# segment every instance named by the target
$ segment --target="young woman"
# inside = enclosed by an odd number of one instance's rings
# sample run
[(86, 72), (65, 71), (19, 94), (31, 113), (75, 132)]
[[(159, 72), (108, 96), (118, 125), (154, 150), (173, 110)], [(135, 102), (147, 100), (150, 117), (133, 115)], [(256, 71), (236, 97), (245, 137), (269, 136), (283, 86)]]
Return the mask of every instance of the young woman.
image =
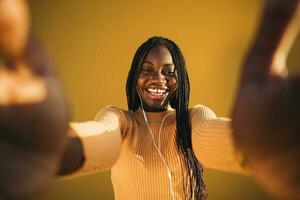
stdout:
[[(67, 159), (75, 163), (69, 162), (70, 168), (74, 169), (75, 164), (79, 167), (79, 157), (83, 165), (77, 173), (89, 173), (97, 170), (112, 169), (112, 180), (116, 199), (206, 199), (205, 186), (202, 179), (202, 162), (205, 166), (223, 170), (242, 171), (236, 159), (230, 131), (230, 120), (216, 117), (212, 110), (202, 105), (198, 105), (188, 109), (189, 95), (189, 81), (183, 56), (177, 45), (171, 40), (160, 37), (152, 37), (139, 47), (133, 59), (126, 86), (128, 105), (128, 110), (123, 110), (113, 106), (107, 106), (97, 114), (95, 121), (82, 123), (72, 123), (71, 127), (82, 143), (82, 153), (72, 154), (73, 159)], [(64, 156), (71, 156), (72, 152), (79, 151), (71, 151)]]

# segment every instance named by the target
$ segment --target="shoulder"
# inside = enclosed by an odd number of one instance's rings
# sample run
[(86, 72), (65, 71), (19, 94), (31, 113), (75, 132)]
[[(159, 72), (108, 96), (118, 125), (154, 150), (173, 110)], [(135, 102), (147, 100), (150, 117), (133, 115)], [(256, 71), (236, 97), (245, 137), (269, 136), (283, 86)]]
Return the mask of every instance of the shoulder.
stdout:
[(132, 118), (129, 111), (125, 110), (113, 105), (108, 105), (99, 110), (94, 119), (94, 121), (101, 122), (110, 123), (115, 120), (118, 120), (120, 124), (121, 129), (125, 131), (126, 127), (130, 127), (132, 124)]
[(199, 104), (198, 104), (190, 108), (189, 109), (189, 114), (190, 120), (197, 119), (195, 120), (205, 121), (210, 119), (214, 119), (217, 118), (217, 117), (213, 110), (206, 106)]
[(96, 115), (94, 120), (99, 122), (110, 123), (115, 120), (118, 120), (121, 131), (121, 135), (123, 140), (130, 135), (132, 128), (134, 128), (134, 119), (133, 114), (132, 112), (118, 107), (113, 105), (108, 105), (100, 109), (100, 110)]
[(104, 107), (98, 111), (94, 119), (95, 121), (99, 121), (103, 119), (103, 118), (107, 118), (114, 117), (114, 116), (120, 118), (120, 117), (122, 118), (126, 117), (124, 116), (126, 112), (126, 111), (116, 106), (112, 105), (108, 105)]

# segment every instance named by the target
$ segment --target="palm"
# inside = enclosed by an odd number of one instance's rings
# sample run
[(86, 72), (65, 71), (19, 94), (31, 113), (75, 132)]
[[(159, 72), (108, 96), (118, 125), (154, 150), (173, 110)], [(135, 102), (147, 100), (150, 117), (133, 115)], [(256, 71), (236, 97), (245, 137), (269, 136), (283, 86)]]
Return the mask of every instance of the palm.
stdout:
[[(56, 173), (59, 162), (59, 159), (63, 149), (64, 137), (67, 131), (68, 115), (67, 107), (60, 89), (54, 78), (44, 78), (45, 84), (45, 90), (46, 96), (42, 101), (30, 102), (24, 102), (16, 104), (9, 104), (0, 106), (0, 153), (1, 157), (0, 172), (0, 199), (21, 199), (26, 198), (30, 199), (44, 189), (45, 189), (49, 182)], [(14, 96), (22, 95), (28, 91), (26, 90), (19, 89)]]
[[(8, 132), (5, 135), (1, 134), (0, 138), (4, 138), (9, 141), (13, 141), (23, 145), (28, 145), (28, 148), (36, 148), (41, 152), (48, 153), (52, 153), (57, 146), (56, 142), (63, 135), (62, 132), (66, 132), (66, 129), (68, 121), (68, 111), (62, 90), (58, 81), (50, 65), (49, 60), (44, 56), (39, 55), (39, 60), (29, 58), (34, 55), (27, 55), (27, 60), (24, 64), (24, 66), (19, 66), (15, 68), (7, 68), (1, 69), (0, 78), (0, 86), (1, 91), (0, 100), (0, 132)], [(43, 51), (37, 45), (33, 51)], [(20, 137), (20, 132), (27, 136), (25, 137)], [(31, 46), (35, 45), (33, 41), (31, 41)]]
[[(255, 141), (255, 143), (259, 142), (261, 143), (270, 142), (270, 132), (272, 132), (272, 138), (281, 137), (290, 132), (300, 131), (300, 124), (295, 123), (299, 120), (298, 116), (296, 115), (300, 113), (299, 99), (300, 100), (300, 78), (285, 78), (268, 76), (265, 80), (244, 84), (240, 89), (240, 93), (238, 97), (233, 117), (235, 122), (235, 127), (237, 132), (243, 131), (249, 133), (247, 134), (237, 136), (241, 139), (256, 140), (252, 137), (260, 137), (260, 141)], [(269, 149), (273, 153), (276, 151), (280, 152), (281, 150), (280, 146), (276, 146), (285, 142), (293, 142), (291, 141), (278, 140), (274, 139), (274, 149)], [(268, 154), (267, 149), (262, 149), (263, 153)], [(254, 151), (260, 151), (258, 146)]]
[(299, 177), (300, 157), (298, 152), (300, 152), (299, 139), (300, 126), (299, 121), (300, 108), (299, 104), (300, 100), (300, 79), (291, 79), (275, 77), (269, 77), (268, 80), (257, 83), (250, 83), (242, 87), (240, 90), (233, 116), (233, 123), (235, 138), (239, 148), (242, 149), (253, 168), (257, 180), (269, 190), (276, 193), (283, 194), (287, 193), (286, 188), (289, 188), (289, 192), (295, 194), (296, 188), (299, 188), (300, 183), (297, 177)]

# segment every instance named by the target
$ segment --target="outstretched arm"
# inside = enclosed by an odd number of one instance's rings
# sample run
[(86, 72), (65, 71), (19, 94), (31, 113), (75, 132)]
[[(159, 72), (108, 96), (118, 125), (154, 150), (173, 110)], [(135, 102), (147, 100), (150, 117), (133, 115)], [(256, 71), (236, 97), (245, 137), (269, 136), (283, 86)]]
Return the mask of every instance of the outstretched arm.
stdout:
[(231, 124), (231, 120), (227, 118), (221, 118), (217, 117), (213, 111), (207, 107), (201, 105), (197, 105), (190, 109), (190, 114), (192, 133), (192, 139), (193, 149), (197, 158), (205, 167), (213, 169), (246, 174), (248, 171), (244, 167), (239, 155), (234, 146), (232, 132)]
[(69, 118), (69, 114), (65, 99), (58, 80), (50, 62), (43, 48), (36, 39), (30, 32), (29, 18), (27, 6), (25, 0), (0, 0), (0, 112), (0, 155), (1, 159), (0, 170), (0, 199), (32, 199), (39, 193), (44, 190), (56, 172), (61, 155), (64, 147), (65, 139)]
[(73, 136), (70, 135), (68, 144), (61, 163), (59, 175), (72, 175), (67, 177), (72, 177), (109, 169), (115, 164), (119, 157), (121, 152), (122, 136), (124, 136), (125, 126), (131, 124), (131, 120), (126, 120), (122, 110), (111, 106), (107, 106), (99, 111), (94, 121), (83, 122), (79, 123), (70, 123), (71, 131)]
[(300, 199), (300, 183), (299, 179), (300, 171), (300, 143), (299, 133), (300, 129), (299, 120), (300, 108), (299, 104), (300, 100), (300, 79), (297, 77), (287, 77), (286, 58), (290, 48), (297, 34), (300, 25), (299, 4), (299, 0), (267, 0), (258, 32), (253, 44), (245, 60), (241, 76), (240, 84), (232, 116), (235, 142), (237, 147), (243, 152), (254, 175), (258, 182), (267, 190), (277, 196), (286, 199)]

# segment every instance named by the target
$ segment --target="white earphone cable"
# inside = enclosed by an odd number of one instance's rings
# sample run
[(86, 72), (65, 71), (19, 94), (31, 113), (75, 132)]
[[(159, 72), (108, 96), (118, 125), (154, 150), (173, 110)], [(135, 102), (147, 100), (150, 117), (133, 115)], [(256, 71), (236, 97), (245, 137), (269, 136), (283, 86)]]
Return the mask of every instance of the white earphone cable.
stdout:
[(160, 158), (163, 162), (167, 170), (167, 172), (169, 183), (170, 190), (172, 197), (173, 200), (175, 200), (175, 197), (172, 185), (172, 174), (171, 170), (168, 165), (166, 159), (163, 155), (160, 150), (161, 146), (160, 138), (162, 126), (165, 120), (170, 113), (166, 114), (163, 119), (160, 125), (159, 132), (159, 136), (158, 147), (155, 141), (154, 136), (147, 119), (146, 113), (145, 113), (143, 105), (142, 100), (139, 94), (138, 94), (141, 104), (142, 111), (144, 118), (144, 119), (146, 123), (152, 138), (153, 144), (158, 153)]

